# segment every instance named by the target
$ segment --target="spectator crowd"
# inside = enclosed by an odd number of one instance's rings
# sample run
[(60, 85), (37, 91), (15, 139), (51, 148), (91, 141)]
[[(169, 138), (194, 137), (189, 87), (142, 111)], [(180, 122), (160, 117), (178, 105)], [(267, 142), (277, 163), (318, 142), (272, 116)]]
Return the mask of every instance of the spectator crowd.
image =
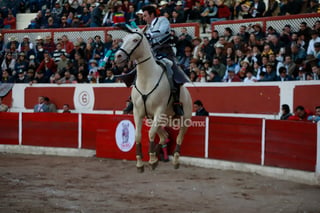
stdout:
[[(179, 33), (172, 29), (170, 43), (175, 51), (178, 63), (189, 77), (192, 82), (239, 82), (250, 83), (264, 81), (319, 80), (320, 71), (319, 67), (320, 51), (320, 20), (313, 23), (301, 22), (297, 31), (292, 30), (297, 28), (287, 23), (279, 33), (271, 26), (265, 31), (258, 23), (252, 26), (244, 24), (236, 31), (226, 26), (223, 33), (213, 30), (210, 36), (201, 38), (190, 35), (185, 27)], [(214, 21), (230, 19), (240, 19), (292, 14), (317, 12), (318, 4), (314, 1), (291, 0), (278, 2), (272, 0), (267, 8), (262, 0), (240, 1), (235, 2), (218, 0), (198, 1), (171, 1), (107, 0), (100, 1), (90, 0), (11, 0), (0, 2), (1, 10), (0, 27), (15, 29), (15, 24), (8, 24), (7, 20), (15, 19), (16, 14), (28, 11), (37, 13), (36, 17), (30, 23), (28, 29), (113, 26), (119, 23), (125, 23), (139, 25), (144, 25), (142, 7), (147, 4), (154, 4), (158, 9), (159, 14), (167, 17), (171, 23), (200, 22), (205, 33), (211, 30), (206, 27)], [(34, 43), (26, 34), (21, 41), (12, 35), (7, 41), (0, 33), (0, 63), (2, 72), (0, 78), (0, 82), (5, 83), (105, 83), (122, 82), (114, 76), (133, 69), (134, 63), (130, 63), (122, 70), (118, 70), (114, 63), (114, 56), (122, 42), (121, 38), (113, 38), (110, 33), (103, 42), (100, 35), (85, 40), (79, 36), (75, 42), (69, 41), (68, 34), (54, 39), (49, 36), (44, 37), (38, 36)]]

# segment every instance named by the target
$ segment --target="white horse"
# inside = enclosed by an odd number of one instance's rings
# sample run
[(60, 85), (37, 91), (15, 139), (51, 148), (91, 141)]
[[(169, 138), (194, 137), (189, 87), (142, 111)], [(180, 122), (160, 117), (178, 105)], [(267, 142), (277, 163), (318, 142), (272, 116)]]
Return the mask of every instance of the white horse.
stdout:
[(135, 83), (131, 93), (131, 96), (134, 106), (133, 110), (134, 120), (136, 127), (135, 133), (137, 168), (139, 172), (144, 172), (144, 165), (142, 160), (141, 137), (141, 130), (144, 118), (146, 117), (152, 119), (152, 124), (149, 133), (149, 163), (154, 170), (157, 165), (158, 161), (156, 153), (158, 149), (154, 143), (155, 135), (158, 134), (160, 139), (159, 144), (164, 144), (168, 134), (162, 127), (170, 123), (179, 124), (179, 133), (176, 140), (176, 146), (173, 159), (174, 168), (179, 168), (180, 147), (188, 127), (186, 124), (190, 124), (190, 120), (192, 115), (192, 102), (191, 97), (187, 89), (183, 86), (181, 86), (180, 93), (180, 100), (183, 105), (184, 112), (184, 116), (174, 119), (179, 119), (173, 121), (174, 112), (172, 107), (173, 103), (169, 81), (165, 69), (157, 63), (153, 55), (148, 41), (144, 35), (143, 30), (137, 28), (133, 29), (126, 26), (125, 30), (130, 33), (123, 38), (123, 43), (115, 56), (115, 63), (120, 67), (125, 65), (130, 60), (135, 60), (136, 64), (137, 74)]

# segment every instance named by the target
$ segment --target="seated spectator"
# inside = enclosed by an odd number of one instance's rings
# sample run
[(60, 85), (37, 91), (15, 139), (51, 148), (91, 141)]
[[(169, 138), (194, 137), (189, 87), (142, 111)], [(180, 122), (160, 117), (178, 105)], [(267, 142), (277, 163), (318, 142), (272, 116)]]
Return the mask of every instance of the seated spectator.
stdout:
[(16, 18), (13, 14), (12, 12), (9, 12), (7, 17), (5, 18), (4, 19), (4, 28), (7, 29), (16, 29)]
[(184, 22), (184, 17), (183, 17), (175, 10), (173, 10), (171, 16), (170, 20), (169, 18), (171, 24), (182, 23)]
[(62, 44), (62, 49), (64, 49), (66, 53), (70, 54), (73, 49), (74, 49), (74, 45), (73, 42), (72, 42), (69, 40), (67, 35), (64, 35), (61, 37), (62, 41), (61, 46)]
[(227, 77), (224, 81), (229, 83), (232, 82), (241, 82), (241, 80), (238, 76), (237, 74), (236, 76), (235, 70), (230, 69), (229, 68)]
[(136, 12), (136, 16), (135, 21), (136, 25), (146, 25), (146, 23), (144, 19), (143, 18), (143, 12), (141, 9)]
[(15, 83), (29, 83), (27, 76), (26, 76), (24, 71), (23, 69), (19, 69), (17, 73), (18, 73), (15, 80)]
[(313, 121), (311, 122), (316, 123), (320, 121), (320, 106), (316, 106), (315, 109), (315, 115), (312, 115), (308, 116), (308, 121)]
[(56, 105), (50, 101), (51, 100), (47, 97), (44, 97), (44, 104), (48, 106), (48, 112), (57, 112)]
[(209, 114), (204, 107), (202, 102), (200, 100), (196, 100), (193, 104), (194, 104), (194, 108), (196, 112), (195, 115), (198, 116), (209, 116)]
[(103, 82), (104, 83), (115, 83), (116, 81), (116, 79), (112, 70), (111, 69), (107, 69), (106, 72), (106, 76)]
[(59, 82), (63, 84), (70, 83), (74, 83), (76, 80), (75, 76), (72, 74), (71, 74), (69, 70), (65, 70), (64, 75), (65, 76), (61, 78)]
[(34, 107), (34, 112), (49, 112), (49, 108), (48, 105), (45, 104), (45, 97), (43, 96), (39, 96), (38, 99), (38, 105), (37, 103)]
[(266, 66), (266, 70), (264, 78), (264, 81), (275, 81), (276, 79), (276, 72), (274, 68), (273, 64), (269, 63)]
[(289, 117), (288, 120), (299, 121), (307, 121), (308, 117), (313, 114), (308, 110), (303, 107), (304, 106), (298, 105), (300, 106), (297, 106), (295, 110), (295, 114)]
[(293, 115), (291, 114), (289, 105), (285, 104), (283, 104), (281, 108), (282, 113), (280, 119), (281, 120), (288, 120), (289, 117)]
[(70, 109), (69, 104), (65, 104), (63, 105), (63, 109), (62, 113), (71, 113)]
[(257, 79), (253, 74), (251, 70), (249, 70), (246, 72), (246, 76), (243, 81), (245, 83), (253, 83), (259, 81)]
[(2, 102), (2, 97), (0, 97), (0, 112), (8, 112), (9, 108), (8, 106), (3, 103)]
[(57, 65), (57, 70), (59, 73), (63, 73), (63, 70), (66, 69), (67, 65), (69, 61), (68, 56), (67, 58), (68, 54), (65, 52), (63, 52), (60, 56), (60, 60), (56, 63)]
[(307, 51), (307, 55), (310, 55), (315, 56), (316, 52), (315, 54), (315, 44), (319, 42), (320, 42), (320, 38), (318, 32), (319, 31), (313, 30), (311, 32), (311, 40), (309, 42)]
[(285, 81), (289, 81), (293, 80), (290, 75), (287, 74), (287, 69), (284, 67), (280, 67), (279, 72), (279, 76), (276, 77), (276, 81), (283, 81), (281, 82)]
[(11, 52), (7, 52), (5, 55), (4, 59), (1, 64), (1, 70), (4, 70), (9, 69), (13, 70), (15, 69), (15, 65), (16, 61), (13, 57), (12, 53)]
[(56, 73), (57, 69), (57, 66), (54, 61), (50, 56), (49, 52), (47, 51), (45, 51), (44, 54), (44, 58), (42, 62), (40, 63), (39, 67), (38, 67), (36, 72), (44, 72), (45, 76), (49, 78), (52, 74)]
[(12, 72), (10, 68), (8, 69), (2, 70), (2, 74), (0, 80), (1, 83), (14, 83), (14, 79), (10, 73)]
[(208, 76), (207, 81), (208, 82), (222, 82), (222, 80), (218, 73), (215, 71), (210, 71), (207, 76)]

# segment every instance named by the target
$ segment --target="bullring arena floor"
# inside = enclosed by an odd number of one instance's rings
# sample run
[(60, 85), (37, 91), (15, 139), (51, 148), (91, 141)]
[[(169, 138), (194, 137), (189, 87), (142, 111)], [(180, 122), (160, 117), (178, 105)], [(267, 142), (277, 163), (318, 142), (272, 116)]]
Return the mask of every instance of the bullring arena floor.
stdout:
[(210, 169), (181, 165), (180, 169), (174, 170), (170, 162), (166, 163), (161, 162), (155, 172), (146, 167), (144, 174), (136, 173), (135, 162), (117, 160), (93, 158), (44, 156), (32, 155), (4, 154), (0, 153), (0, 213), (21, 212), (79, 212), (146, 213), (178, 213), (197, 212), (201, 213), (238, 212), (264, 212), (269, 213), (286, 212), (320, 212), (320, 186), (313, 186), (284, 181), (248, 173)]

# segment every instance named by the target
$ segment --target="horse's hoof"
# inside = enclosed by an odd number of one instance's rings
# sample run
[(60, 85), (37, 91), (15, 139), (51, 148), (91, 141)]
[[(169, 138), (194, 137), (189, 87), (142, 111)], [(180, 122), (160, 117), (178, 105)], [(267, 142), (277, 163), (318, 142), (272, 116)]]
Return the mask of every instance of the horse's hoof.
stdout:
[(144, 166), (140, 166), (142, 167), (137, 167), (138, 174), (139, 173), (143, 173), (144, 171)]
[(154, 169), (158, 166), (158, 162), (160, 161), (157, 161), (151, 164), (150, 165), (152, 169), (152, 170), (156, 170)]
[(178, 164), (174, 164), (174, 169), (179, 169), (180, 165), (179, 162)]

